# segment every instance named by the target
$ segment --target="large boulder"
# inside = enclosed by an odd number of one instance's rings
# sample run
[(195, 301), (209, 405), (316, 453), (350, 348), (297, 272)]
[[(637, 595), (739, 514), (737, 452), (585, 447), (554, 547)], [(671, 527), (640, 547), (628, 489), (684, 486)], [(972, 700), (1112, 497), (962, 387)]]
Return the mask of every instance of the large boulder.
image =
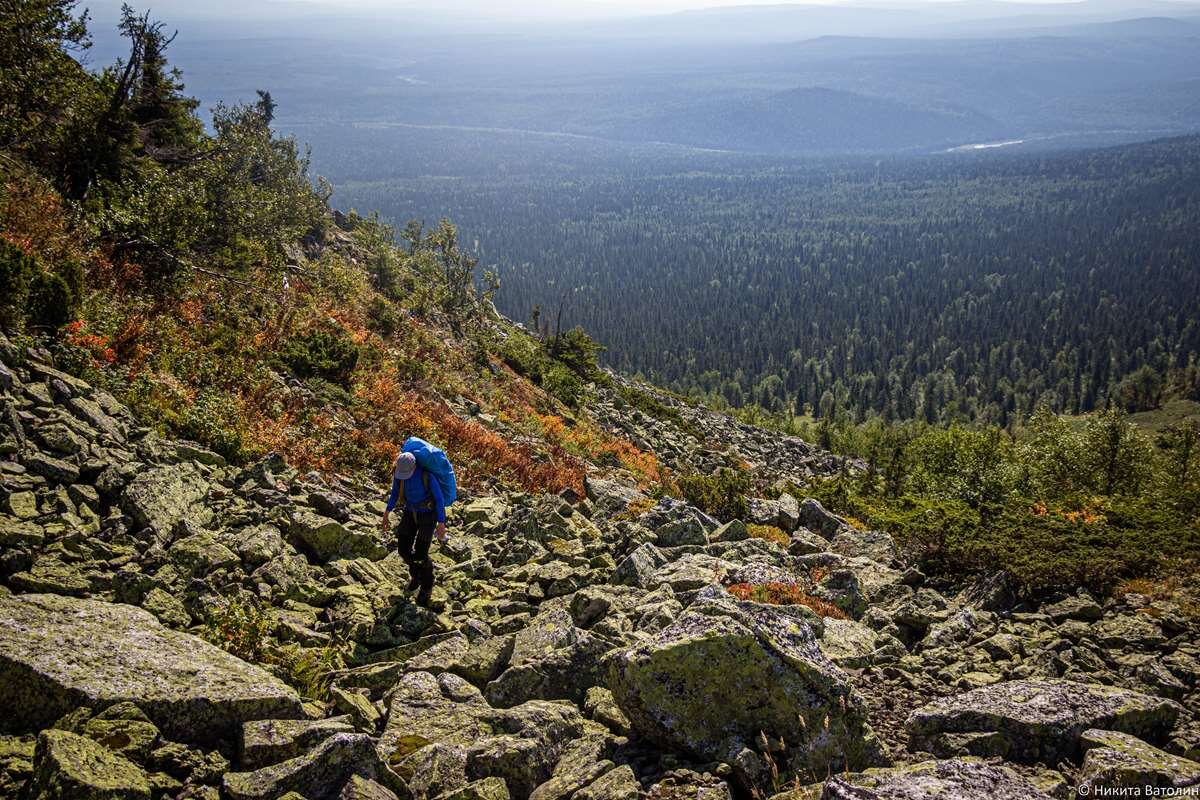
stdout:
[(317, 748), (287, 761), (250, 772), (228, 773), (223, 778), (224, 793), (233, 800), (275, 800), (290, 791), (300, 792), (308, 800), (335, 800), (343, 787), (354, 775), (399, 786), (400, 782), (379, 762), (371, 738), (365, 734), (351, 733), (339, 733), (327, 739)]
[(990, 764), (978, 759), (965, 758), (940, 761), (929, 761), (893, 768), (877, 769), (831, 777), (816, 791), (798, 793), (798, 797), (809, 797), (821, 800), (1049, 800), (1052, 796), (1040, 783), (999, 764)]
[(212, 516), (200, 502), (206, 497), (210, 489), (210, 484), (193, 464), (186, 463), (157, 467), (141, 473), (129, 483), (122, 496), (122, 505), (138, 524), (152, 529), (160, 542), (165, 542), (170, 536), (175, 525), (185, 518), (202, 525)]
[(308, 553), (317, 561), (322, 563), (341, 558), (356, 558), (381, 559), (388, 553), (374, 533), (349, 527), (337, 521), (303, 509), (292, 516), (290, 532), (297, 545)]
[(1093, 729), (1084, 732), (1080, 742), (1086, 752), (1080, 773), (1080, 787), (1088, 787), (1092, 794), (1101, 795), (1100, 788), (1133, 788), (1178, 789), (1200, 786), (1200, 763), (1160, 750), (1133, 736), (1117, 732)]
[(166, 735), (175, 740), (203, 742), (236, 737), (244, 721), (267, 718), (299, 718), (303, 712), (297, 693), (259, 667), (248, 664), (194, 636), (165, 628), (148, 612), (131, 606), (52, 595), (0, 596), (0, 704), (6, 711), (0, 724), (19, 731), (44, 728), (79, 706), (103, 708), (125, 701), (135, 702)]
[(51, 729), (42, 732), (38, 738), (33, 765), (33, 774), (25, 796), (38, 800), (150, 800), (151, 790), (146, 775), (142, 769), (125, 758), (110, 751), (93, 739), (62, 730)]
[(378, 744), (378, 755), (408, 782), (415, 798), (429, 797), (463, 788), (469, 782), (494, 777), (503, 779), (513, 797), (524, 797), (549, 778), (563, 748), (583, 733), (584, 722), (579, 710), (566, 703), (532, 701), (510, 709), (491, 708), (478, 689), (456, 675), (446, 673), (436, 676), (427, 672), (414, 672), (404, 675), (393, 689), (386, 726)]
[(650, 740), (706, 760), (734, 763), (742, 752), (765, 736), (773, 743), (782, 741), (785, 752), (774, 757), (782, 769), (854, 769), (874, 765), (880, 760), (880, 746), (868, 725), (861, 700), (853, 691), (848, 677), (822, 654), (810, 625), (785, 609), (736, 600), (714, 586), (701, 592), (694, 603), (671, 625), (642, 643), (613, 655), (610, 665), (610, 689), (635, 731)]
[(1056, 679), (1007, 681), (935, 701), (913, 712), (906, 723), (911, 749), (939, 750), (943, 735), (997, 733), (1006, 741), (1006, 753), (1011, 760), (1055, 764), (1064, 759), (1075, 759), (1079, 756), (1081, 735), (1089, 728), (1099, 728), (1127, 733), (1154, 741), (1165, 739), (1183, 708), (1173, 701), (1115, 687)]

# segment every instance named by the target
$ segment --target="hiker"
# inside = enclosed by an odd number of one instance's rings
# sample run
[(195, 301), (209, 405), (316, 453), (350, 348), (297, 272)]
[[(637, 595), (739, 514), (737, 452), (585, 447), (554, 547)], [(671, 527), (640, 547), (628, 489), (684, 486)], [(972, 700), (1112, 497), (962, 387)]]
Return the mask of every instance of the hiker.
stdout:
[(385, 532), (389, 529), (390, 513), (402, 502), (402, 511), (397, 533), (399, 554), (409, 567), (411, 576), (408, 591), (420, 588), (415, 602), (422, 607), (429, 608), (433, 582), (433, 566), (429, 553), (434, 532), (443, 544), (447, 541), (445, 503), (443, 491), (440, 481), (432, 477), (427, 470), (419, 465), (414, 453), (402, 451), (394, 462), (392, 486), (382, 521), (382, 527)]

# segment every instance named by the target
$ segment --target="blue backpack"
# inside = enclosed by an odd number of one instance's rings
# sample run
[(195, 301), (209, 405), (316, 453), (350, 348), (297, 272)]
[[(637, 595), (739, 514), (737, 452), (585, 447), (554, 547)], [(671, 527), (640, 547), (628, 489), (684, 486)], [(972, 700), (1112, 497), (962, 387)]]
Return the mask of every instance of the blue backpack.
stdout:
[(410, 437), (402, 447), (402, 452), (412, 453), (417, 461), (418, 466), (439, 483), (443, 497), (444, 506), (449, 507), (457, 499), (457, 488), (456, 479), (453, 467), (446, 454), (443, 450), (417, 437)]

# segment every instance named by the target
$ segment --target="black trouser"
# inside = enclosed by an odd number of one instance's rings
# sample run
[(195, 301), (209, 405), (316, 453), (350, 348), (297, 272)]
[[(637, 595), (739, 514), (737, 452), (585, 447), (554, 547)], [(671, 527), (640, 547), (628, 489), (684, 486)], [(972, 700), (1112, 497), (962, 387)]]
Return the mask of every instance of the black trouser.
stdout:
[(401, 515), (398, 531), (398, 550), (401, 557), (409, 567), (412, 576), (420, 587), (418, 597), (427, 601), (431, 593), (433, 584), (433, 564), (428, 554), (437, 522), (436, 515), (432, 510), (413, 509), (406, 507)]

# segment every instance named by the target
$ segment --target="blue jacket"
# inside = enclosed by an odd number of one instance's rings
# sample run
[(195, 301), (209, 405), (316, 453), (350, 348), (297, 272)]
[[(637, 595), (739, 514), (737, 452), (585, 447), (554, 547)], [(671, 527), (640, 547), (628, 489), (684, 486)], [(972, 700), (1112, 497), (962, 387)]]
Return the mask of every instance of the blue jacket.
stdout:
[[(406, 507), (415, 508), (426, 503), (432, 494), (433, 506), (438, 521), (444, 523), (446, 519), (444, 500), (441, 487), (437, 479), (430, 476), (428, 480), (429, 489), (427, 493), (424, 477), (424, 470), (419, 466), (412, 476), (403, 481)], [(393, 511), (397, 504), (400, 491), (401, 480), (393, 476), (391, 492), (386, 507), (388, 512)]]

